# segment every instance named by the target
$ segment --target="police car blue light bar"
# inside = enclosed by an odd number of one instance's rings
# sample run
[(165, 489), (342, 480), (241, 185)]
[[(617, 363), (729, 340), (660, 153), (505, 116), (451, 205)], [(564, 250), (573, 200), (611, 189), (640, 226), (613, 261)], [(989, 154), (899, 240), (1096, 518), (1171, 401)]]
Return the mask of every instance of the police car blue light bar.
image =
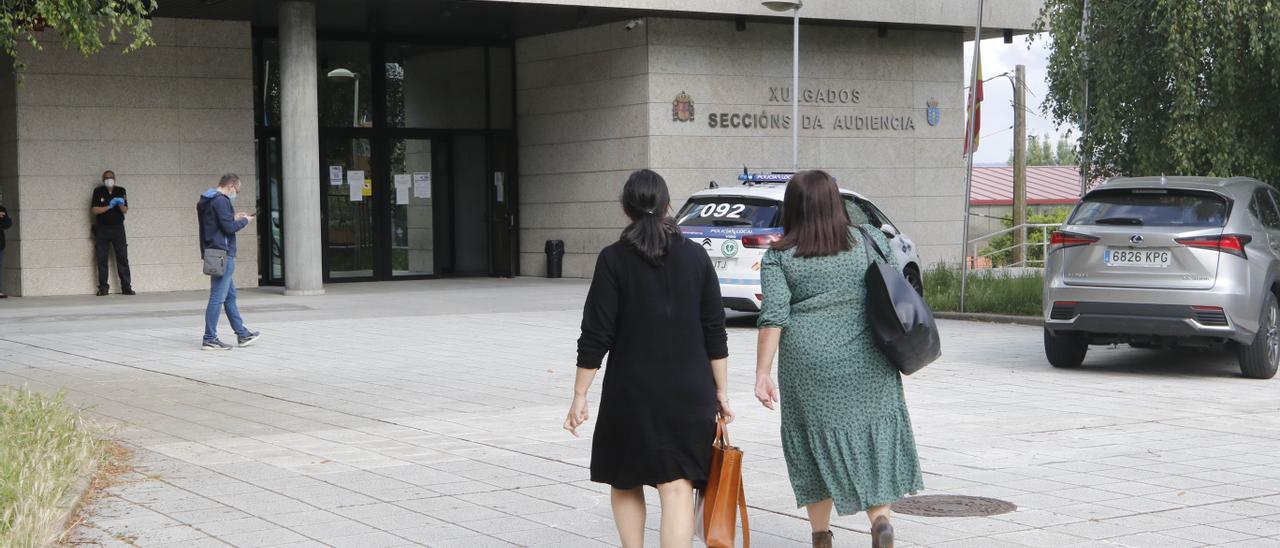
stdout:
[(745, 174), (738, 175), (738, 181), (749, 182), (769, 182), (784, 183), (788, 182), (793, 175), (792, 173), (757, 173)]

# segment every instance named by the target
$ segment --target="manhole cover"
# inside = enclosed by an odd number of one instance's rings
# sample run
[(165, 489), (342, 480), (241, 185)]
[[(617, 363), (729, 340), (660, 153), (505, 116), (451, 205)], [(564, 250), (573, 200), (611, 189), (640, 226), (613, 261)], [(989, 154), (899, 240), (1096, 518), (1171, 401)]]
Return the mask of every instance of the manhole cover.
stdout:
[(922, 496), (908, 497), (892, 504), (892, 511), (904, 514), (925, 517), (976, 517), (997, 515), (1014, 511), (1018, 508), (1012, 503), (996, 499), (983, 497), (950, 495), (928, 495)]

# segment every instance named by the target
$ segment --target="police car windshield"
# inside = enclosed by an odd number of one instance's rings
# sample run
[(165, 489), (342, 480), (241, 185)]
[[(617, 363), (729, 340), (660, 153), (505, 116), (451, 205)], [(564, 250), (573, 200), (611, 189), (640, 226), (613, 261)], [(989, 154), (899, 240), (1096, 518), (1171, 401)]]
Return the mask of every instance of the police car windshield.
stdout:
[(677, 216), (677, 222), (680, 226), (699, 227), (737, 227), (770, 228), (776, 227), (779, 219), (780, 204), (776, 201), (726, 196), (693, 197), (685, 205)]

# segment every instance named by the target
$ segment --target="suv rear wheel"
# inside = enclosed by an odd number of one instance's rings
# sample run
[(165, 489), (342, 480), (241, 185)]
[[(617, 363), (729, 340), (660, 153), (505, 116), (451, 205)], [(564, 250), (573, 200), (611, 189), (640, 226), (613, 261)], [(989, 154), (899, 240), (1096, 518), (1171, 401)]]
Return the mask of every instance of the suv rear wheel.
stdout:
[(1275, 376), (1280, 365), (1280, 305), (1275, 294), (1268, 293), (1263, 308), (1258, 332), (1250, 345), (1237, 344), (1237, 357), (1243, 375), (1248, 378), (1259, 379), (1269, 379)]
[(1088, 341), (1082, 334), (1067, 331), (1055, 333), (1045, 327), (1043, 336), (1046, 356), (1051, 365), (1058, 368), (1076, 368), (1082, 364), (1088, 349)]

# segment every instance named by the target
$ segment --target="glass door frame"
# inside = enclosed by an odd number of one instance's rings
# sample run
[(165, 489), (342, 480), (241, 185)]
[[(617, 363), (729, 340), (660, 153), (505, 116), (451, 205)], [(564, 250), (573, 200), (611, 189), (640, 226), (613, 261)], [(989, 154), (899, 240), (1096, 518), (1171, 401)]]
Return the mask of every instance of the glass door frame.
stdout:
[[(486, 216), (489, 276), (519, 276), (519, 223), (517, 133), (515, 79), (514, 40), (443, 40), (412, 36), (343, 32), (317, 32), (317, 41), (358, 42), (369, 44), (372, 72), (370, 80), (372, 127), (319, 127), (319, 157), (323, 161), (326, 144), (335, 139), (367, 139), (370, 145), (373, 185), (372, 208), (374, 240), (372, 276), (334, 278), (330, 276), (328, 184), (328, 165), (320, 165), (315, 181), (320, 187), (322, 262), (324, 283), (427, 279), (449, 277), (456, 260), (454, 214), (451, 202), (454, 183), (451, 163), (446, 177), (433, 178), (433, 196), (438, 207), (433, 212), (434, 256), (432, 274), (393, 275), (391, 223), (393, 192), (391, 165), (391, 142), (398, 139), (432, 140), (433, 172), (442, 161), (435, 156), (435, 150), (451, 151), (454, 136), (484, 136), (486, 145), (485, 174), (492, 178), (496, 154), (508, 158), (504, 179), (504, 198), (510, 229), (505, 241), (509, 255), (507, 268), (499, 270), (494, 227), (507, 224), (495, 221), (495, 185), (487, 184)], [(396, 128), (386, 125), (386, 48), (387, 44), (404, 44), (483, 48), (485, 82), (485, 129)], [(488, 97), (492, 92), (490, 48), (505, 48), (511, 50), (511, 128), (493, 130), (492, 107)], [(258, 187), (260, 208), (264, 212), (270, 212), (271, 198), (267, 188), (270, 138), (281, 139), (280, 126), (263, 126), (264, 99), (260, 92), (254, 92)], [(278, 39), (278, 28), (253, 27), (253, 46), (255, 91), (259, 91), (264, 40)], [(283, 285), (285, 267), (279, 280), (271, 276), (269, 249), (272, 237), (269, 229), (259, 234), (259, 256), (260, 282), (265, 285)], [(279, 190), (281, 201), (286, 190), (282, 174)], [(289, 236), (281, 229), (282, 262), (284, 239)], [(282, 226), (285, 213), (282, 202), (280, 206)], [(499, 142), (504, 150), (494, 150)]]

